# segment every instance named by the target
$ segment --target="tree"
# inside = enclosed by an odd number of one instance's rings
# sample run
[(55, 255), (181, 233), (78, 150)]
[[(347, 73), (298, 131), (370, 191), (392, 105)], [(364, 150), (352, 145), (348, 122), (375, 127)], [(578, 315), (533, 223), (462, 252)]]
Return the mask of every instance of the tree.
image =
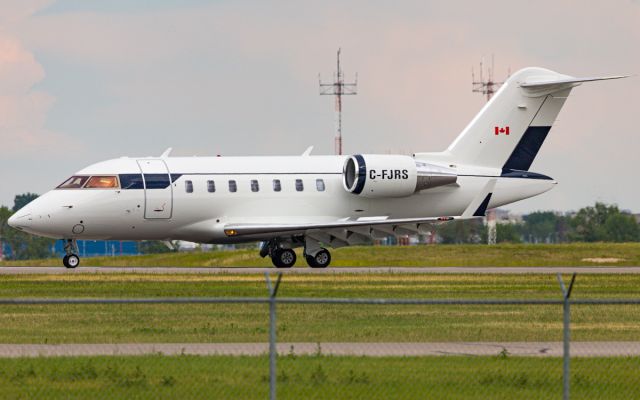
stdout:
[(607, 237), (608, 241), (621, 242), (628, 242), (640, 240), (640, 227), (633, 216), (620, 213), (611, 215), (605, 220), (605, 228), (607, 232)]
[(39, 196), (37, 194), (27, 193), (15, 196), (13, 211), (4, 206), (0, 208), (0, 236), (4, 242), (9, 246), (9, 253), (6, 258), (17, 259), (28, 259), (43, 258), (51, 256), (51, 249), (54, 243), (52, 239), (40, 237), (25, 233), (10, 227), (7, 222), (13, 213)]
[(528, 214), (524, 218), (525, 223), (523, 226), (523, 235), (526, 241), (537, 243), (542, 242), (555, 242), (558, 235), (558, 232), (562, 230), (563, 217), (558, 216), (553, 212), (549, 211), (543, 212), (539, 211)]
[(571, 219), (570, 224), (572, 229), (569, 236), (573, 241), (584, 241), (588, 242), (601, 241), (635, 241), (639, 240), (639, 228), (633, 216), (621, 213), (617, 206), (597, 202), (594, 207), (587, 207), (580, 209), (576, 215)]
[(473, 243), (478, 243), (482, 241), (483, 233), (485, 229), (480, 219), (475, 220), (461, 220), (444, 223), (436, 226), (436, 232), (440, 239), (441, 243), (448, 244)]
[(508, 242), (509, 243), (522, 243), (521, 234), (521, 226), (514, 224), (496, 224), (496, 241), (500, 243)]
[(20, 194), (15, 196), (14, 201), (14, 205), (12, 211), (16, 212), (25, 206), (32, 201), (39, 197), (39, 195), (38, 194), (27, 192), (29, 193)]

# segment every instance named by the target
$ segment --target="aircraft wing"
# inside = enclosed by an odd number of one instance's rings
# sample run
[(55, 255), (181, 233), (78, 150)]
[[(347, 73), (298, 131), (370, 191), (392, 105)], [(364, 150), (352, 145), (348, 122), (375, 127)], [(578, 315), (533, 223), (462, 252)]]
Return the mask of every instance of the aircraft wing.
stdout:
[(355, 219), (346, 218), (328, 222), (315, 223), (273, 224), (269, 223), (253, 224), (249, 223), (227, 224), (224, 228), (225, 234), (229, 237), (262, 237), (266, 235), (283, 236), (288, 235), (305, 234), (319, 239), (324, 242), (333, 242), (337, 239), (344, 241), (348, 244), (353, 244), (348, 238), (357, 239), (363, 237), (413, 234), (425, 232), (425, 227), (431, 228), (431, 224), (461, 219), (484, 217), (497, 179), (491, 179), (475, 197), (460, 216), (419, 217), (415, 218), (389, 218), (385, 216), (375, 217), (363, 217)]

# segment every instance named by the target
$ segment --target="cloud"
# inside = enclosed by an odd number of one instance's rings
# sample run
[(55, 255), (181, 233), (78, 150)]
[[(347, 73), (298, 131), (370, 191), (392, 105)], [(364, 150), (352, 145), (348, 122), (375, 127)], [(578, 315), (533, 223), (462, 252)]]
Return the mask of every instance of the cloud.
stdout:
[(64, 136), (46, 129), (46, 117), (55, 100), (53, 96), (45, 92), (32, 89), (35, 85), (44, 79), (45, 73), (43, 68), (21, 41), (9, 32), (13, 28), (19, 25), (19, 23), (48, 2), (27, 2), (5, 8), (1, 21), (3, 29), (0, 33), (0, 156), (13, 155), (23, 153), (27, 153), (58, 146), (66, 141)]
[[(160, 153), (164, 147), (175, 146), (176, 153), (221, 154), (296, 154), (309, 144), (317, 145), (315, 153), (332, 153), (333, 121), (332, 98), (317, 96), (317, 72), (327, 81), (333, 74), (336, 48), (343, 46), (343, 64), (348, 80), (359, 71), (359, 96), (345, 98), (344, 139), (346, 152), (433, 151), (444, 150), (484, 104), (482, 96), (471, 93), (470, 66), (496, 52), (496, 80), (505, 79), (509, 66), (512, 71), (528, 66), (540, 66), (577, 76), (637, 73), (640, 69), (640, 57), (635, 49), (640, 37), (640, 8), (624, 0), (594, 2), (585, 8), (581, 1), (524, 3), (489, 0), (478, 4), (411, 1), (390, 4), (366, 1), (309, 3), (305, 2), (190, 2), (188, 8), (178, 1), (161, 0), (170, 7), (154, 5), (145, 7), (125, 1), (105, 2), (99, 0), (59, 1), (48, 11), (38, 12), (48, 1), (14, 2), (13, 9), (0, 15), (2, 49), (0, 91), (0, 136), (20, 139), (29, 145), (13, 148), (22, 151), (65, 139), (50, 130), (63, 131), (91, 150), (77, 156), (77, 164), (124, 154), (132, 156)], [(590, 202), (599, 187), (571, 183), (589, 169), (602, 186), (610, 181), (629, 203), (638, 196), (638, 188), (620, 183), (634, 180), (627, 161), (635, 157), (634, 146), (619, 144), (636, 143), (635, 101), (625, 100), (640, 89), (640, 78), (589, 85), (575, 89), (534, 166), (566, 182), (548, 195), (522, 204), (550, 204), (561, 209)], [(593, 168), (594, 159), (607, 163), (607, 168)], [(617, 179), (610, 179), (610, 170), (616, 170)]]

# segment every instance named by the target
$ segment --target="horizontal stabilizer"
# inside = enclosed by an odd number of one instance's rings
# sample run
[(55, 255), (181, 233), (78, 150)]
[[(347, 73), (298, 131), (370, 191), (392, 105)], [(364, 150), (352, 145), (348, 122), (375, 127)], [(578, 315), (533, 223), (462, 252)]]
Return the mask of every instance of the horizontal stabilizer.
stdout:
[(526, 81), (520, 84), (521, 87), (526, 88), (540, 87), (553, 85), (566, 84), (579, 84), (585, 82), (598, 81), (605, 80), (620, 79), (629, 77), (631, 75), (617, 75), (619, 76), (595, 77), (577, 78), (569, 77), (565, 79), (545, 80), (537, 82), (535, 81), (530, 82)]
[(593, 77), (577, 78), (559, 74), (555, 76), (541, 75), (543, 76), (531, 76), (518, 85), (523, 89), (526, 96), (533, 97), (540, 97), (559, 92), (566, 89), (570, 89), (585, 82), (619, 79), (629, 77), (628, 75), (622, 76)]

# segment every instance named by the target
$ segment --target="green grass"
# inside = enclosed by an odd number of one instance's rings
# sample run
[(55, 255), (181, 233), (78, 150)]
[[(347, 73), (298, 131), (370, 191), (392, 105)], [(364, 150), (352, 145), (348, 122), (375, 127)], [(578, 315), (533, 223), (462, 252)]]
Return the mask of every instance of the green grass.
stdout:
[[(558, 358), (479, 357), (343, 357), (314, 356), (296, 357), (287, 356), (278, 358), (277, 390), (279, 399), (475, 399), (480, 398), (503, 399), (558, 399), (562, 392), (562, 360)], [(266, 357), (186, 356), (132, 356), (17, 359), (0, 359), (0, 391), (4, 399), (30, 398), (69, 399), (89, 398), (98, 399), (124, 398), (129, 399), (263, 399), (268, 397), (268, 362)], [(583, 358), (573, 360), (571, 399), (628, 399), (640, 397), (639, 374), (640, 358)]]
[[(268, 306), (260, 304), (174, 305), (0, 305), (0, 343), (115, 343), (138, 342), (267, 342)], [(561, 341), (562, 317), (560, 306), (385, 306), (359, 305), (278, 305), (278, 333), (280, 341), (309, 342), (340, 341), (384, 342), (389, 341)], [(293, 275), (284, 277), (279, 296), (285, 297), (483, 298), (560, 298), (560, 291), (554, 275), (514, 275), (349, 274), (345, 275)], [(0, 297), (164, 297), (181, 296), (250, 297), (267, 295), (264, 277), (259, 275), (66, 274), (62, 275), (25, 275), (3, 276), (0, 286)], [(572, 308), (572, 339), (577, 340), (640, 340), (640, 306), (576, 306)], [(580, 275), (573, 292), (573, 298), (640, 298), (640, 275)]]
[[(549, 245), (541, 244), (517, 245), (503, 244), (494, 246), (470, 245), (383, 246), (350, 247), (333, 250), (332, 267), (363, 266), (494, 266), (500, 267), (517, 266), (572, 266), (597, 265), (630, 266), (640, 265), (640, 243), (575, 243)], [(245, 250), (183, 253), (170, 253), (140, 256), (104, 257), (84, 258), (81, 264), (95, 266), (132, 266), (241, 267), (271, 266), (270, 260), (260, 258), (256, 249)], [(61, 266), (60, 259), (46, 259), (44, 260), (14, 261), (0, 262), (0, 266), (6, 265), (29, 266)], [(585, 260), (599, 258), (617, 259), (617, 261), (596, 262)], [(298, 266), (307, 266), (300, 256)]]

